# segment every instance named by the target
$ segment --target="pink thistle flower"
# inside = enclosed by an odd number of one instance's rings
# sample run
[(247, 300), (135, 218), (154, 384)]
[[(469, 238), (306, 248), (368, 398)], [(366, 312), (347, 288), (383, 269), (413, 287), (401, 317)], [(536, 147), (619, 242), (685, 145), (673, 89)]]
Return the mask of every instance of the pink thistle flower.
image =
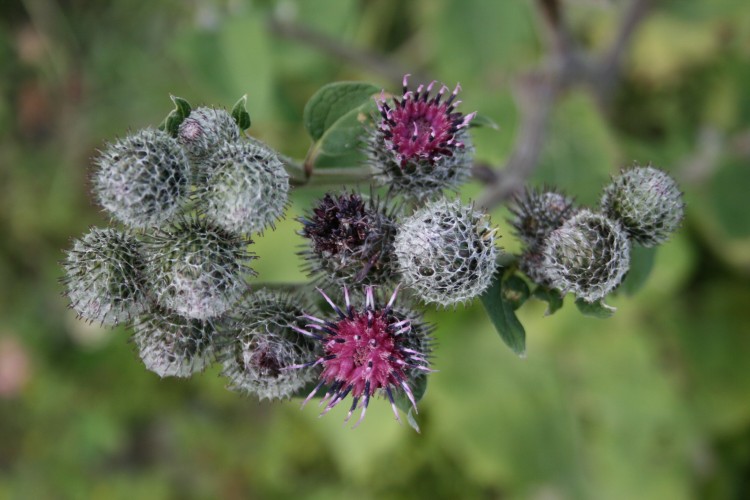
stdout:
[(368, 142), (368, 151), (371, 163), (376, 170), (376, 178), (396, 191), (412, 195), (417, 198), (431, 197), (445, 188), (454, 188), (468, 177), (473, 150), (467, 130), (476, 113), (464, 115), (456, 110), (461, 101), (456, 99), (461, 88), (458, 84), (449, 95), (449, 88), (444, 85), (434, 94), (435, 80), (426, 86), (421, 83), (414, 91), (408, 88), (408, 74), (403, 78), (403, 93), (401, 97), (387, 98), (383, 92), (376, 102), (381, 119), (372, 132)]
[(303, 329), (294, 327), (299, 332), (323, 343), (323, 353), (317, 360), (289, 368), (300, 368), (318, 365), (323, 365), (320, 382), (301, 405), (307, 404), (325, 385), (327, 389), (320, 405), (326, 405), (321, 415), (325, 414), (351, 394), (352, 404), (345, 421), (349, 421), (357, 406), (361, 408), (360, 417), (354, 427), (358, 426), (364, 418), (371, 398), (377, 393), (384, 394), (389, 400), (396, 419), (400, 422), (395, 396), (399, 390), (406, 395), (415, 411), (417, 402), (410, 381), (421, 373), (429, 373), (430, 327), (423, 324), (415, 313), (397, 311), (393, 308), (398, 292), (398, 286), (385, 306), (377, 305), (372, 287), (365, 287), (365, 308), (355, 308), (350, 301), (348, 289), (344, 286), (345, 310), (340, 309), (322, 290), (317, 289), (339, 317), (335, 321), (329, 321), (308, 315), (302, 316), (311, 322)]

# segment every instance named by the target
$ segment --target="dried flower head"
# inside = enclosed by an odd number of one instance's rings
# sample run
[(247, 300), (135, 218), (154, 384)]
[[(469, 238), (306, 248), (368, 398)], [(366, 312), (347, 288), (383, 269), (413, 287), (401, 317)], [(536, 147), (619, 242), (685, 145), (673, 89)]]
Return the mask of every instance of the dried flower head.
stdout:
[(234, 119), (226, 110), (207, 107), (199, 107), (192, 110), (179, 126), (177, 134), (177, 140), (184, 148), (193, 164), (200, 169), (206, 160), (227, 143), (234, 143), (240, 140), (240, 130)]
[(198, 197), (200, 210), (217, 225), (231, 232), (246, 234), (258, 232), (269, 226), (273, 228), (275, 223), (283, 214), (288, 202), (289, 181), (287, 172), (274, 151), (259, 142), (226, 143), (206, 162), (210, 164), (205, 179), (201, 181)]
[(645, 247), (653, 247), (666, 241), (671, 233), (679, 227), (684, 215), (684, 204), (680, 190), (675, 181), (666, 172), (650, 167), (637, 167), (625, 170), (605, 188), (601, 202), (602, 209), (609, 217), (620, 221), (632, 239)]
[(110, 144), (95, 161), (97, 168), (93, 178), (93, 190), (99, 204), (111, 214), (114, 218), (127, 225), (136, 228), (148, 228), (162, 223), (177, 213), (188, 196), (191, 182), (191, 175), (189, 163), (182, 149), (176, 141), (166, 133), (158, 130), (147, 128)]
[(302, 317), (304, 313), (300, 297), (262, 290), (251, 295), (244, 301), (240, 318), (227, 330), (221, 356), (223, 367), (222, 375), (230, 381), (228, 388), (235, 391), (255, 395), (262, 399), (278, 399), (290, 397), (315, 379), (319, 373), (319, 366), (311, 366), (301, 369), (289, 369), (289, 367), (314, 363), (319, 354), (319, 345), (293, 328), (304, 328), (306, 321)]
[(576, 296), (587, 302), (593, 302), (603, 298), (618, 286), (629, 269), (630, 259), (630, 242), (626, 232), (619, 223), (605, 216), (584, 209), (564, 223), (561, 227), (550, 234), (543, 252), (544, 256), (544, 272), (554, 287), (565, 293), (572, 291)]
[(301, 253), (308, 262), (308, 272), (326, 280), (342, 283), (361, 282), (368, 284), (384, 284), (394, 281), (397, 277), (393, 252), (393, 242), (396, 231), (393, 212), (389, 210), (386, 203), (382, 203), (376, 198), (365, 199), (357, 193), (348, 193), (333, 195), (329, 193), (307, 214), (298, 220), (304, 225), (299, 233), (310, 241), (310, 248)]
[(395, 252), (404, 282), (424, 303), (434, 303), (444, 306), (454, 305), (471, 299), (481, 294), (491, 284), (496, 266), (497, 249), (495, 243), (496, 235), (487, 215), (467, 205), (462, 205), (459, 200), (451, 201), (440, 199), (424, 206), (402, 222), (395, 240)]
[(377, 102), (380, 119), (367, 138), (367, 151), (370, 162), (375, 171), (375, 179), (395, 192), (413, 198), (424, 199), (439, 195), (444, 188), (453, 189), (466, 180), (470, 172), (473, 151), (467, 129), (476, 113), (465, 115), (455, 110), (460, 103), (456, 98), (460, 89), (459, 85), (443, 100), (448, 88), (442, 85), (436, 94), (432, 95), (434, 81), (427, 86), (419, 85), (416, 90), (408, 90), (408, 74), (403, 78), (403, 93), (401, 97), (386, 98), (384, 93)]
[(68, 251), (63, 266), (66, 274), (62, 281), (66, 287), (66, 294), (70, 300), (71, 306), (81, 318), (102, 324), (111, 325), (128, 320), (142, 313), (148, 306), (150, 301), (146, 292), (144, 270), (145, 266), (140, 243), (130, 234), (114, 229), (103, 229), (93, 228), (84, 237), (74, 242), (72, 249)]
[(204, 319), (219, 316), (231, 308), (247, 290), (246, 277), (256, 274), (249, 266), (249, 261), (255, 258), (246, 248), (252, 241), (215, 226), (203, 219), (192, 218), (179, 220), (173, 227), (160, 229), (151, 237), (146, 246), (148, 257), (147, 272), (158, 304), (167, 309), (189, 318)]
[(396, 419), (400, 421), (393, 393), (403, 392), (416, 412), (416, 400), (410, 382), (415, 372), (429, 373), (430, 327), (423, 324), (418, 314), (394, 309), (398, 288), (394, 292), (385, 306), (376, 303), (372, 286), (365, 288), (365, 300), (363, 306), (352, 305), (347, 288), (343, 288), (346, 309), (341, 309), (323, 291), (319, 291), (336, 313), (338, 318), (327, 320), (308, 315), (303, 316), (309, 321), (305, 329), (296, 329), (301, 333), (317, 340), (323, 344), (323, 354), (316, 360), (300, 367), (322, 365), (323, 369), (319, 383), (304, 402), (303, 406), (325, 385), (327, 390), (320, 404), (326, 404), (323, 415), (351, 394), (352, 402), (346, 422), (358, 406), (363, 410), (355, 427), (363, 420), (371, 397), (377, 393), (386, 396), (390, 402)]
[(138, 349), (140, 357), (147, 369), (163, 377), (189, 377), (195, 373), (203, 371), (215, 360), (215, 339), (217, 335), (216, 325), (210, 320), (189, 319), (157, 308), (150, 314), (138, 320), (135, 325), (135, 334), (133, 339)]

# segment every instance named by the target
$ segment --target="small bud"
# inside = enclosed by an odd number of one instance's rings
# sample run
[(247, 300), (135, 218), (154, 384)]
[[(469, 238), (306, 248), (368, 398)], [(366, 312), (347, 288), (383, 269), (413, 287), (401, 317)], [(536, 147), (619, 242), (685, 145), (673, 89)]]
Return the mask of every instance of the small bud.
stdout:
[(304, 217), (297, 219), (304, 225), (299, 234), (310, 240), (310, 249), (301, 253), (307, 259), (310, 273), (340, 283), (362, 282), (370, 284), (385, 284), (398, 278), (392, 246), (396, 231), (393, 213), (376, 198), (364, 199), (357, 193), (335, 195), (328, 194)]
[(388, 398), (396, 419), (400, 421), (394, 395), (404, 393), (415, 409), (417, 402), (411, 384), (418, 372), (423, 375), (430, 373), (429, 360), (431, 342), (430, 335), (432, 328), (422, 322), (419, 314), (394, 308), (398, 290), (394, 292), (387, 304), (377, 304), (372, 286), (365, 288), (364, 301), (351, 302), (348, 290), (344, 288), (345, 308), (341, 309), (321, 290), (323, 297), (333, 308), (337, 316), (330, 320), (308, 316), (307, 330), (300, 330), (306, 335), (320, 342), (323, 346), (323, 353), (308, 366), (322, 365), (323, 369), (320, 382), (303, 403), (307, 403), (326, 384), (326, 392), (320, 404), (325, 406), (322, 414), (327, 413), (348, 396), (352, 395), (352, 403), (346, 421), (350, 419), (357, 407), (361, 407), (361, 414), (355, 428), (364, 419), (371, 397), (378, 393)]
[(200, 167), (203, 163), (226, 143), (234, 143), (240, 140), (240, 130), (235, 120), (226, 110), (207, 107), (199, 107), (192, 110), (188, 116), (183, 120), (178, 129), (177, 140), (184, 148), (193, 164)]
[(380, 118), (369, 132), (366, 141), (366, 151), (371, 165), (375, 172), (374, 178), (380, 183), (389, 187), (393, 192), (417, 199), (428, 199), (439, 195), (445, 189), (455, 189), (469, 177), (474, 152), (467, 129), (475, 113), (466, 116), (455, 110), (459, 103), (456, 99), (460, 86), (450, 93), (443, 84), (435, 94), (431, 93), (436, 82), (420, 86), (415, 90), (408, 90), (408, 75), (405, 75), (402, 98), (387, 98), (383, 95), (377, 102)]
[(395, 250), (404, 283), (415, 291), (423, 302), (448, 306), (469, 300), (481, 294), (491, 284), (496, 265), (497, 249), (495, 245), (495, 229), (492, 229), (487, 215), (457, 201), (452, 202), (442, 199), (430, 203), (402, 222), (395, 240)]
[(143, 129), (108, 146), (95, 161), (98, 168), (93, 177), (93, 191), (100, 205), (108, 211), (116, 219), (134, 228), (145, 228), (160, 224), (178, 212), (183, 202), (187, 198), (191, 182), (190, 166), (184, 153), (177, 142), (164, 132), (152, 129)]
[(573, 200), (560, 193), (551, 190), (539, 191), (532, 189), (526, 189), (523, 193), (515, 197), (513, 205), (510, 210), (514, 217), (510, 222), (515, 229), (516, 236), (525, 244), (527, 249), (537, 249), (541, 247), (551, 232), (559, 227), (574, 214)]
[(601, 202), (602, 210), (611, 218), (619, 220), (633, 240), (645, 247), (653, 247), (666, 241), (671, 233), (678, 228), (684, 215), (684, 204), (681, 193), (676, 183), (667, 173), (652, 167), (636, 167), (622, 171), (604, 191)]
[(312, 365), (319, 355), (317, 343), (298, 332), (308, 321), (301, 317), (304, 313), (298, 297), (293, 298), (279, 293), (260, 291), (248, 297), (242, 309), (242, 315), (227, 332), (221, 355), (223, 367), (222, 375), (230, 381), (228, 389), (255, 395), (262, 399), (280, 399), (290, 397), (318, 377), (319, 369)]
[(147, 369), (163, 377), (171, 376), (184, 378), (206, 369), (214, 361), (214, 343), (217, 332), (213, 322), (186, 318), (161, 310), (156, 310), (151, 314), (136, 322), (134, 340), (142, 360)]
[(282, 216), (287, 205), (289, 185), (288, 176), (282, 163), (271, 149), (260, 143), (226, 143), (208, 160), (207, 177), (198, 194), (199, 206), (206, 216), (217, 225), (231, 232), (246, 234), (258, 232), (269, 226), (274, 227), (274, 222)]
[(565, 293), (571, 291), (579, 298), (589, 302), (593, 302), (603, 298), (618, 286), (629, 269), (630, 257), (630, 242), (625, 231), (619, 223), (604, 216), (584, 209), (568, 220), (558, 229), (551, 233), (543, 250), (545, 274), (554, 287)]
[(151, 238), (146, 247), (149, 257), (147, 269), (158, 304), (167, 309), (189, 318), (206, 319), (223, 314), (233, 306), (248, 289), (244, 277), (256, 274), (249, 266), (249, 261), (255, 258), (245, 247), (252, 242), (200, 219), (179, 220), (172, 228), (159, 229)]
[(108, 325), (113, 325), (123, 321), (127, 321), (140, 314), (148, 307), (149, 301), (145, 290), (144, 277), (144, 263), (139, 242), (129, 234), (113, 229), (102, 229), (94, 228), (81, 239), (74, 242), (72, 249), (68, 251), (63, 265), (66, 275), (62, 280), (66, 287), (66, 294), (70, 300), (71, 306), (80, 317), (90, 321)]

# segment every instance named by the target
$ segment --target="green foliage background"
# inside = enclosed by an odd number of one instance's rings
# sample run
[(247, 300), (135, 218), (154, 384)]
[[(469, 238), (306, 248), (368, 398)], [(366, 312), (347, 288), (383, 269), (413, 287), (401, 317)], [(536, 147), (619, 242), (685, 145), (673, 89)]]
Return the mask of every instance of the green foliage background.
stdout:
[[(543, 317), (544, 305), (533, 301), (519, 311), (528, 335), (528, 358), (519, 359), (503, 345), (479, 305), (429, 315), (438, 326), (434, 374), (420, 410), (422, 435), (395, 423), (386, 404), (373, 404), (364, 425), (354, 431), (342, 426), (341, 411), (318, 420), (314, 403), (300, 412), (297, 402), (262, 404), (226, 391), (215, 369), (188, 381), (161, 380), (142, 367), (123, 329), (108, 331), (77, 321), (61, 296), (59, 260), (70, 239), (108, 221), (89, 200), (87, 178), (91, 158), (105, 141), (150, 124), (156, 126), (171, 108), (170, 92), (197, 103), (229, 106), (247, 92), (253, 134), (287, 154), (302, 158), (310, 144), (301, 122), (304, 103), (317, 88), (331, 81), (356, 78), (397, 90), (399, 84), (364, 66), (348, 64), (268, 31), (268, 15), (289, 16), (346, 44), (388, 54), (401, 65), (463, 87), (463, 111), (480, 110), (502, 128), (475, 132), (479, 158), (500, 165), (508, 157), (520, 122), (512, 94), (513, 76), (541, 61), (543, 48), (531, 3), (524, 0), (360, 0), (183, 2), (179, 1), (11, 0), (0, 7), (0, 498), (455, 498), (614, 499), (749, 498), (750, 488), (750, 219), (746, 196), (750, 186), (750, 7), (746, 0), (663, 0), (635, 34), (612, 111), (604, 115), (586, 92), (570, 92), (557, 104), (533, 184), (553, 183), (591, 204), (612, 172), (637, 160), (671, 170), (686, 191), (687, 219), (680, 233), (658, 251), (652, 275), (639, 294), (612, 299), (619, 311), (609, 321), (582, 317), (571, 303), (551, 317)], [(262, 281), (299, 281), (295, 218), (316, 194), (298, 193), (285, 221), (256, 243)], [(565, 1), (576, 36), (593, 51), (610, 41), (623, 1)], [(516, 249), (501, 208), (496, 212), (506, 250)], [(463, 194), (475, 196), (482, 186), (472, 183)]]

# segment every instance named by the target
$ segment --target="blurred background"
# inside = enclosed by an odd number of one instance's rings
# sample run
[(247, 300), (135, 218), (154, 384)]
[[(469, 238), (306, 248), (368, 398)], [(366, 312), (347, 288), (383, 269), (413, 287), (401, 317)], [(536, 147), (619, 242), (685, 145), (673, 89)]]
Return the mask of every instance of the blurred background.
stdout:
[[(621, 499), (750, 498), (750, 209), (750, 6), (746, 0), (536, 0), (334, 0), (298, 1), (3, 0), (0, 9), (0, 499), (91, 498), (314, 498)], [(521, 360), (503, 345), (479, 305), (428, 315), (437, 326), (436, 370), (420, 408), (421, 435), (395, 422), (385, 401), (377, 401), (358, 430), (342, 426), (341, 411), (318, 420), (314, 403), (300, 411), (298, 401), (267, 404), (226, 391), (216, 368), (190, 380), (163, 380), (143, 368), (124, 329), (106, 330), (76, 320), (61, 293), (59, 262), (71, 239), (108, 222), (90, 199), (87, 182), (91, 159), (105, 141), (158, 122), (171, 110), (170, 93), (194, 103), (228, 107), (247, 92), (253, 134), (289, 156), (303, 157), (309, 145), (301, 120), (304, 103), (324, 83), (347, 79), (366, 80), (396, 91), (404, 71), (463, 85), (463, 112), (478, 110), (501, 126), (474, 132), (479, 160), (501, 170), (540, 115), (543, 126), (528, 171), (531, 184), (555, 183), (583, 203), (594, 203), (609, 175), (634, 162), (652, 163), (673, 173), (686, 193), (687, 217), (680, 232), (658, 250), (652, 275), (639, 294), (612, 298), (619, 311), (609, 321), (582, 317), (571, 304), (547, 318), (542, 303), (528, 302), (518, 313), (527, 330), (528, 357)], [(296, 217), (318, 193), (298, 192), (285, 222), (257, 242), (257, 268), (263, 281), (300, 281)], [(584, 61), (616, 62), (601, 78), (581, 79), (575, 68), (541, 115), (527, 92), (540, 75), (555, 74), (571, 43), (584, 52)], [(508, 251), (518, 248), (505, 220), (508, 211), (501, 205), (493, 213)], [(462, 195), (480, 197), (485, 187), (475, 180)]]

